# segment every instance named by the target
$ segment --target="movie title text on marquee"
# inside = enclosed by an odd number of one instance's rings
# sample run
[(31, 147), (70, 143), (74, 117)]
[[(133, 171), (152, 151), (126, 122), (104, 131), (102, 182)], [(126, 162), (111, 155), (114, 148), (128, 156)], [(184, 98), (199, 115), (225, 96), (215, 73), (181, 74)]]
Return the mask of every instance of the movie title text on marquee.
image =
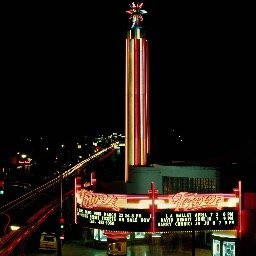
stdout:
[[(156, 221), (155, 226), (157, 231), (178, 231), (201, 230), (234, 229), (238, 224), (238, 215), (237, 211), (230, 210), (198, 212), (184, 212), (166, 211), (162, 211), (156, 212)], [(79, 222), (89, 227), (102, 229), (130, 231), (150, 231), (152, 221), (150, 212), (146, 212), (141, 210), (126, 210), (122, 212), (107, 211), (89, 210), (91, 209), (78, 208), (77, 211)]]
[(205, 230), (226, 229), (230, 229), (235, 228), (238, 224), (238, 218), (237, 211), (229, 210), (223, 211), (217, 211), (195, 212), (171, 212), (167, 213), (166, 211), (162, 212), (156, 212), (156, 228), (163, 231), (184, 230), (191, 230), (189, 229), (198, 230)]
[(125, 212), (103, 211), (93, 210), (81, 208), (77, 208), (77, 215), (80, 222), (86, 226), (91, 227), (102, 229), (117, 230), (121, 230), (134, 231), (132, 230), (141, 231), (149, 231), (151, 224), (151, 216), (150, 212), (145, 212), (137, 210), (126, 210)]

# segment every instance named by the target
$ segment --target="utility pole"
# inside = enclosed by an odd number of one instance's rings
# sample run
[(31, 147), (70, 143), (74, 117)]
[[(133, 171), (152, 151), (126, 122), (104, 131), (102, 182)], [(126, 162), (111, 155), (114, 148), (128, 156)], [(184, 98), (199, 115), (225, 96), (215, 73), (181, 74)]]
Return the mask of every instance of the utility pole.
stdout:
[[(60, 218), (58, 222), (58, 232), (57, 230), (58, 237), (57, 242), (58, 240), (58, 254), (56, 255), (61, 256), (62, 256), (62, 230), (60, 226), (63, 223), (59, 223), (63, 220), (63, 212), (62, 214), (63, 210), (63, 172), (61, 168), (60, 175)], [(64, 223), (63, 224), (64, 226)]]
[(195, 230), (193, 226), (192, 233), (192, 256), (193, 256), (197, 255), (194, 253), (196, 253), (195, 242)]

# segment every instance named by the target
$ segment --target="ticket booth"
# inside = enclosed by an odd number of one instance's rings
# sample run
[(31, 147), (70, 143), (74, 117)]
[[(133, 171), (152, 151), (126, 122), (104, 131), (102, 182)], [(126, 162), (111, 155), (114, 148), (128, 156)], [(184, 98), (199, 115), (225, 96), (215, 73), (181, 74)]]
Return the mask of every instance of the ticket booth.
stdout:
[(104, 233), (107, 237), (107, 255), (110, 256), (126, 256), (127, 254), (127, 240), (128, 232), (118, 232), (104, 231)]
[(238, 246), (239, 246), (238, 242), (239, 240), (236, 235), (236, 231), (232, 231), (234, 230), (230, 231), (217, 231), (212, 234), (212, 256), (237, 256), (238, 254)]

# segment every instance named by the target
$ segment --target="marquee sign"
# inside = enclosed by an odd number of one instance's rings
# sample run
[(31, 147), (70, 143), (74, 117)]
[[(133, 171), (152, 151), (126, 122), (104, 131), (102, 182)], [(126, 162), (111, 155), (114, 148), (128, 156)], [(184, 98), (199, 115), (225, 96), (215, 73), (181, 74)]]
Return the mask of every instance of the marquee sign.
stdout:
[(151, 231), (151, 221), (152, 221), (150, 212), (137, 209), (131, 210), (133, 209), (127, 209), (124, 211), (103, 211), (87, 209), (82, 208), (78, 208), (77, 215), (79, 222), (80, 223), (88, 227), (107, 230), (126, 231)]
[(152, 183), (148, 194), (134, 194), (130, 195), (126, 194), (114, 194), (96, 193), (88, 189), (87, 185), (82, 185), (76, 181), (75, 186), (76, 190), (75, 197), (75, 222), (78, 222), (88, 227), (106, 230), (121, 231), (146, 231), (150, 232), (173, 231), (210, 230), (236, 229), (238, 225), (238, 205), (239, 199), (236, 194), (222, 194), (218, 193), (204, 194), (185, 192), (181, 192), (176, 194), (160, 195)]
[(238, 224), (238, 212), (234, 210), (222, 210), (218, 211), (205, 211), (181, 212), (161, 211), (156, 213), (156, 231), (176, 231), (199, 230), (216, 230), (235, 229)]

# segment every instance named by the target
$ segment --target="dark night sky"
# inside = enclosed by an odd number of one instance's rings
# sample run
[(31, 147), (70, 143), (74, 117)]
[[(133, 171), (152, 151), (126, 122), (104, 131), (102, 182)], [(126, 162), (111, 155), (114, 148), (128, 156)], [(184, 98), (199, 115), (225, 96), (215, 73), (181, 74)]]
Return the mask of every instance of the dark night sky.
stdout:
[[(23, 3), (7, 7), (3, 23), (2, 48), (4, 63), (2, 81), (2, 129), (10, 127), (14, 132), (24, 134), (38, 133), (43, 134), (84, 134), (88, 131), (104, 130), (124, 132), (125, 42), (126, 32), (130, 25), (126, 12), (129, 1), (89, 1), (82, 3), (36, 4), (27, 6)], [(144, 0), (144, 9), (148, 11), (144, 16), (143, 26), (146, 31), (150, 48), (150, 73), (152, 128), (152, 136), (155, 149), (165, 145), (164, 140), (173, 128), (183, 136), (186, 143), (207, 149), (224, 147), (238, 143), (247, 143), (255, 138), (254, 121), (255, 97), (253, 91), (255, 83), (255, 45), (252, 6), (231, 2), (223, 4), (223, 1), (202, 3), (156, 1)]]

